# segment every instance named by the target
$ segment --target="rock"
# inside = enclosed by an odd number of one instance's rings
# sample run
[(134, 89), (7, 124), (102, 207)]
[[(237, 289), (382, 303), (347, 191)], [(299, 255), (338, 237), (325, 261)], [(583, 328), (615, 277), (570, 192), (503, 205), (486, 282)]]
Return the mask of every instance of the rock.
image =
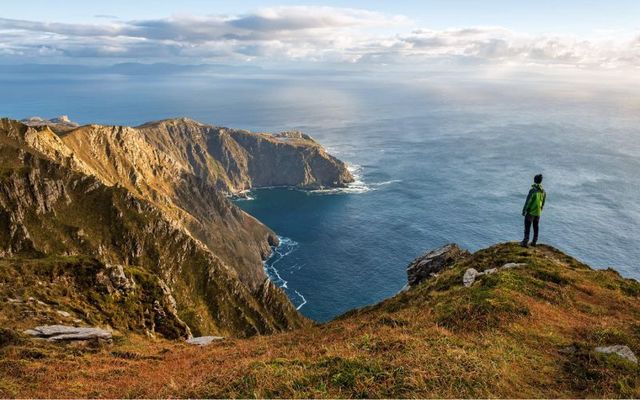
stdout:
[(633, 352), (628, 346), (624, 345), (611, 345), (613, 346), (597, 347), (595, 349), (596, 352), (607, 354), (615, 354), (620, 357), (630, 361), (638, 365), (638, 360), (636, 356)]
[(482, 272), (482, 275), (487, 275), (495, 273), (498, 271), (498, 268), (491, 268)]
[(186, 340), (186, 343), (193, 345), (204, 346), (208, 345), (215, 341), (219, 341), (224, 340), (224, 338), (219, 336), (203, 336), (199, 337), (196, 337)]
[(276, 137), (280, 139), (296, 139), (305, 140), (313, 142), (315, 142), (310, 136), (299, 131), (284, 131), (274, 135), (274, 137)]
[(505, 269), (520, 267), (526, 266), (526, 263), (506, 263), (500, 268)]
[(463, 278), (463, 283), (465, 287), (469, 287), (470, 286), (474, 283), (476, 278), (479, 274), (479, 272), (473, 268), (470, 268), (465, 271)]
[(100, 286), (104, 287), (109, 294), (114, 294), (123, 295), (135, 289), (136, 285), (134, 280), (127, 277), (125, 274), (123, 265), (105, 264), (105, 270), (100, 272), (96, 275), (96, 281)]
[(110, 332), (101, 330), (96, 328), (88, 328), (88, 330), (75, 333), (63, 334), (55, 336), (50, 337), (46, 340), (55, 342), (58, 341), (66, 341), (83, 340), (98, 339), (110, 341), (112, 339), (112, 335)]
[(64, 317), (71, 317), (71, 314), (69, 312), (58, 310), (55, 311), (60, 315)]
[(423, 281), (436, 275), (445, 269), (449, 268), (458, 261), (469, 255), (469, 251), (463, 250), (456, 244), (449, 244), (429, 252), (417, 258), (407, 267), (408, 283), (410, 287), (416, 286)]
[(105, 264), (109, 272), (109, 276), (112, 283), (115, 288), (122, 291), (127, 292), (135, 288), (135, 281), (126, 277), (123, 265), (119, 265)]
[(524, 263), (505, 263), (502, 267), (496, 268), (492, 268), (479, 272), (473, 268), (467, 269), (463, 277), (463, 283), (465, 287), (469, 287), (475, 282), (476, 278), (483, 275), (487, 275), (496, 273), (502, 269), (507, 269), (527, 265)]
[(36, 337), (45, 338), (49, 341), (61, 341), (84, 340), (94, 339), (111, 340), (113, 334), (109, 331), (93, 327), (76, 327), (60, 325), (46, 325), (44, 326), (40, 326), (24, 331), (25, 334)]

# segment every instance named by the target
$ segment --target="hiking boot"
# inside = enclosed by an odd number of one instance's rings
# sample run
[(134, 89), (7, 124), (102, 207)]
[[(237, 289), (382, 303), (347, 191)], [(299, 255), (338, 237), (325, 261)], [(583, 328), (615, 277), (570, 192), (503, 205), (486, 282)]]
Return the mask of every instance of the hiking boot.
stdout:
[(528, 246), (527, 241), (523, 240), (521, 243), (520, 241), (520, 245), (523, 247), (527, 248)]
[(536, 247), (537, 243), (536, 241), (532, 241), (530, 244), (531, 246)]

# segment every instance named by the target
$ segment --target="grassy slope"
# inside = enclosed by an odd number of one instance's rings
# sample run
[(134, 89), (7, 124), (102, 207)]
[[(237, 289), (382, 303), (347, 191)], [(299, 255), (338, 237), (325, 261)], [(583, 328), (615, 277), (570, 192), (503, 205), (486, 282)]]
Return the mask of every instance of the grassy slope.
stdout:
[[(435, 279), (377, 305), (352, 312), (328, 324), (270, 336), (229, 340), (203, 348), (195, 348), (174, 342), (154, 341), (133, 335), (118, 339), (113, 347), (78, 350), (14, 338), (0, 348), (0, 395), (50, 397), (121, 396), (156, 397), (174, 396), (217, 397), (581, 397), (589, 396), (640, 397), (640, 382), (638, 366), (611, 356), (596, 354), (592, 349), (597, 345), (625, 344), (640, 354), (640, 283), (622, 278), (612, 270), (595, 271), (550, 247), (523, 250), (514, 244), (502, 244), (478, 252)], [(461, 287), (462, 274), (470, 265), (479, 270), (503, 265), (508, 262), (525, 262), (528, 266), (481, 277), (471, 288)]]
[[(0, 296), (5, 302), (0, 313), (0, 327), (11, 327), (18, 331), (41, 325), (54, 324), (73, 325), (84, 324), (140, 333), (153, 330), (170, 338), (186, 337), (185, 325), (171, 315), (166, 315), (168, 299), (164, 296), (157, 276), (139, 267), (129, 266), (124, 268), (125, 275), (135, 281), (137, 286), (130, 291), (117, 291), (98, 279), (101, 273), (108, 277), (108, 271), (104, 263), (86, 256), (54, 256), (46, 258), (30, 259), (17, 258), (7, 259), (0, 259)], [(163, 307), (161, 312), (154, 307), (154, 301), (158, 301), (157, 307)], [(66, 312), (70, 315), (61, 315), (58, 311)]]

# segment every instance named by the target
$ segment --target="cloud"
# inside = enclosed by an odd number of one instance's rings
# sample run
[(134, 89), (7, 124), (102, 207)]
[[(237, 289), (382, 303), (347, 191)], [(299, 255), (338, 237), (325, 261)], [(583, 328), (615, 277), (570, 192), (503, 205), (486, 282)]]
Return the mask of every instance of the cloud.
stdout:
[(357, 9), (308, 6), (265, 8), (249, 14), (234, 16), (213, 15), (207, 16), (177, 15), (168, 18), (83, 24), (32, 21), (0, 18), (0, 61), (10, 59), (35, 60), (84, 58), (192, 63), (212, 61), (236, 62), (245, 61), (280, 63), (295, 61), (342, 63), (414, 65), (421, 63), (447, 62), (463, 64), (490, 64), (559, 65), (586, 68), (638, 67), (640, 58), (640, 37), (628, 40), (583, 40), (568, 36), (529, 35), (498, 27), (469, 27), (442, 30), (416, 29), (410, 18)]

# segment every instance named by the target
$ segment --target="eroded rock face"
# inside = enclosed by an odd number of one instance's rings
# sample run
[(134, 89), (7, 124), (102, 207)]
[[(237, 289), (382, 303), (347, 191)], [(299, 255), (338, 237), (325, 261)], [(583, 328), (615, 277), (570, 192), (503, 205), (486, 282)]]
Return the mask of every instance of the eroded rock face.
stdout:
[(444, 270), (452, 266), (457, 262), (470, 254), (468, 251), (462, 249), (456, 244), (448, 244), (437, 249), (430, 251), (411, 262), (407, 269), (409, 287), (415, 286), (423, 281), (432, 277)]

